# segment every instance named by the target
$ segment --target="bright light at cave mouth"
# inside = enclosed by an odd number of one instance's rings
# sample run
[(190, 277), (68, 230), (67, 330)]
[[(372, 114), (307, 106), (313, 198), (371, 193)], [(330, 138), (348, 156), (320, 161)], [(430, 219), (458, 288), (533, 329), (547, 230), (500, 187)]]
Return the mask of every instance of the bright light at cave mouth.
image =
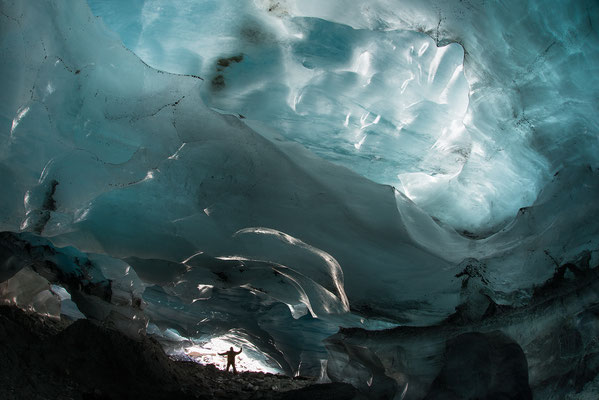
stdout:
[(203, 343), (190, 346), (184, 349), (185, 354), (200, 364), (207, 365), (211, 364), (222, 370), (226, 370), (227, 362), (226, 356), (219, 355), (219, 353), (224, 353), (233, 347), (235, 351), (239, 351), (239, 346), (243, 347), (243, 352), (236, 357), (236, 366), (237, 372), (251, 371), (252, 372), (275, 373), (281, 373), (281, 371), (268, 365), (266, 361), (266, 357), (258, 358), (259, 351), (251, 344), (247, 342), (243, 343), (226, 335), (225, 336), (213, 338)]

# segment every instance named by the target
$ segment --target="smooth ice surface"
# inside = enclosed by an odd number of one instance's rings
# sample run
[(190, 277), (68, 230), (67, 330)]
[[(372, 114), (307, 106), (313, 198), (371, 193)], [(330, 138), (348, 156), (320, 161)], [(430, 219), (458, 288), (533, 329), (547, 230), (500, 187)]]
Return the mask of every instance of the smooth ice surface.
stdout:
[[(175, 7), (167, 1), (140, 2), (122, 9), (115, 3), (90, 1), (91, 9), (119, 33), (124, 43), (149, 64), (161, 70), (203, 76), (210, 82), (202, 87), (202, 97), (211, 106), (219, 110), (243, 115), (246, 123), (267, 136), (274, 130), (285, 138), (302, 144), (324, 158), (345, 166), (377, 182), (398, 186), (414, 200), (424, 204), (422, 183), (415, 182), (415, 176), (435, 177), (427, 180), (426, 186), (443, 186), (450, 179), (459, 175), (470, 152), (471, 141), (462, 123), (467, 109), (469, 89), (463, 73), (463, 48), (455, 42), (438, 48), (432, 38), (421, 32), (400, 29), (391, 31), (359, 29), (321, 19), (296, 17), (280, 3), (244, 3), (240, 10), (236, 2), (204, 1), (184, 1)], [(436, 210), (440, 218), (451, 221), (461, 228), (467, 223), (479, 226), (484, 218), (499, 222), (514, 210), (502, 210), (499, 215), (470, 215), (470, 220), (458, 223), (458, 216), (449, 216), (446, 211)], [(196, 15), (201, 15), (207, 23), (197, 24)]]
[[(0, 276), (25, 306), (52, 304), (53, 315), (60, 313), (57, 302), (36, 299), (39, 282), (63, 286), (84, 317), (137, 335), (147, 328), (173, 349), (182, 349), (173, 334), (199, 343), (225, 337), (263, 353), (269, 368), (290, 373), (318, 374), (326, 354), (321, 341), (342, 326), (381, 329), (403, 324), (426, 326), (442, 321), (458, 309), (475, 321), (486, 313), (486, 306), (526, 307), (537, 287), (553, 277), (557, 267), (566, 263), (595, 267), (599, 262), (599, 154), (596, 95), (599, 46), (595, 21), (599, 12), (594, 2), (492, 2), (374, 1), (356, 7), (355, 2), (183, 2), (142, 1), (138, 2), (65, 2), (2, 1), (0, 17), (0, 231)], [(464, 280), (481, 279), (474, 290), (464, 291)]]
[[(297, 141), (326, 159), (345, 166), (377, 182), (394, 185), (428, 213), (459, 230), (485, 235), (512, 218), (519, 208), (530, 205), (551, 176), (566, 162), (588, 162), (596, 157), (597, 124), (592, 122), (595, 85), (584, 83), (596, 73), (597, 41), (592, 21), (597, 11), (583, 2), (552, 3), (550, 16), (538, 11), (547, 7), (543, 1), (497, 4), (481, 2), (416, 2), (370, 1), (363, 4), (342, 0), (328, 2), (298, 1), (258, 1), (242, 3), (207, 0), (185, 0), (175, 6), (166, 0), (136, 1), (124, 7), (115, 2), (89, 0), (90, 6), (122, 39), (125, 45), (154, 67), (171, 72), (201, 75), (209, 81), (202, 89), (202, 97), (210, 106), (246, 117), (246, 122), (264, 135), (273, 130), (291, 140)], [(565, 128), (563, 121), (571, 121), (572, 130)]]

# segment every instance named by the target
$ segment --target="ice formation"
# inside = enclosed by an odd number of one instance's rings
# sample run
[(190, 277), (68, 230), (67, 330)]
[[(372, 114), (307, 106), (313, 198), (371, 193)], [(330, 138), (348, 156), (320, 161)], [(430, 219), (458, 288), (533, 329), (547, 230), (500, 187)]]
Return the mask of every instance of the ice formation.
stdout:
[[(595, 269), (599, 262), (599, 136), (596, 75), (599, 70), (598, 6), (592, 1), (373, 1), (357, 3), (352, 1), (167, 1), (15, 1), (0, 2), (0, 142), (0, 295), (6, 301), (56, 317), (88, 318), (135, 335), (148, 331), (158, 336), (173, 353), (224, 337), (276, 371), (316, 374), (327, 357), (330, 378), (349, 381), (374, 397), (435, 398), (436, 384), (452, 374), (441, 362), (447, 344), (447, 360), (466, 334), (478, 332), (477, 341), (513, 349), (514, 360), (524, 354), (533, 391), (560, 372), (577, 374), (561, 364), (543, 376), (542, 328), (564, 337), (561, 358), (586, 364), (580, 384), (560, 383), (560, 396), (589, 389), (596, 374), (597, 340)], [(425, 327), (368, 332), (402, 325)], [(431, 333), (413, 338), (419, 328)]]

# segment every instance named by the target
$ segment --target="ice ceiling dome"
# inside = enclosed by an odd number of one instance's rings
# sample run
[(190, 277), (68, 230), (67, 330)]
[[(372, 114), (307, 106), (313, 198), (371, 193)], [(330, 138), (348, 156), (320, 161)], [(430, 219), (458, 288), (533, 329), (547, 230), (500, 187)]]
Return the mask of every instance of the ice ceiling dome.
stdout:
[[(545, 183), (561, 164), (555, 164), (551, 146), (546, 141), (559, 142), (565, 133), (546, 132), (546, 115), (568, 112), (561, 107), (570, 97), (592, 99), (594, 91), (584, 81), (588, 75), (565, 60), (580, 56), (588, 40), (574, 40), (560, 20), (533, 21), (549, 31), (538, 36), (525, 23), (500, 25), (512, 15), (525, 15), (532, 20), (539, 18), (536, 2), (495, 8), (474, 2), (466, 6), (420, 2), (416, 4), (373, 1), (359, 6), (350, 2), (305, 2), (259, 1), (239, 3), (215, 1), (186, 1), (177, 3), (155, 0), (122, 5), (118, 2), (90, 1), (93, 11), (119, 33), (125, 44), (151, 66), (170, 72), (201, 75), (209, 81), (202, 89), (202, 98), (212, 107), (247, 117), (246, 123), (264, 134), (266, 127), (311, 149), (321, 157), (347, 167), (376, 182), (395, 186), (428, 213), (461, 231), (486, 233), (511, 219), (519, 208), (531, 205)], [(584, 36), (593, 29), (583, 11), (570, 21)], [(565, 105), (580, 118), (587, 119), (593, 110)], [(559, 69), (546, 66), (552, 57), (561, 59)], [(469, 45), (465, 72), (463, 68), (464, 51), (460, 43)], [(489, 19), (497, 22), (471, 30), (470, 24), (480, 24)], [(593, 135), (581, 127), (578, 135)], [(561, 100), (549, 103), (556, 96)]]
[[(599, 69), (598, 8), (594, 2), (376, 1), (211, 1), (63, 2), (2, 1), (0, 33), (0, 183), (1, 266), (2, 298), (52, 314), (74, 302), (84, 316), (131, 332), (150, 331), (168, 340), (227, 338), (265, 355), (265, 363), (287, 372), (312, 372), (326, 356), (321, 342), (340, 326), (378, 328), (399, 324), (424, 325), (441, 322), (458, 308), (474, 321), (487, 314), (488, 306), (527, 307), (537, 287), (553, 277), (556, 265), (569, 263), (581, 270), (599, 264), (599, 140), (597, 82)], [(394, 363), (384, 377), (404, 386), (406, 374)], [(355, 384), (371, 385), (374, 374), (362, 379), (358, 372)], [(524, 333), (517, 339), (523, 344), (535, 342)]]

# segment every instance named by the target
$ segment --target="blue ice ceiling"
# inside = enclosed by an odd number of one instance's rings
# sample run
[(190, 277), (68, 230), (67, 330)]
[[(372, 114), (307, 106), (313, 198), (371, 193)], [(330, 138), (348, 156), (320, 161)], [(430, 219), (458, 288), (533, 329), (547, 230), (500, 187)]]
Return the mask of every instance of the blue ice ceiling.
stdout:
[[(177, 340), (207, 341), (225, 336), (261, 355), (271, 368), (289, 373), (315, 373), (327, 355), (321, 341), (342, 326), (374, 329), (400, 325), (428, 326), (442, 322), (458, 309), (478, 322), (490, 307), (530, 307), (538, 287), (554, 277), (557, 266), (569, 263), (584, 271), (599, 263), (599, 138), (597, 84), (599, 68), (598, 8), (593, 2), (379, 1), (134, 1), (46, 1), (1, 2), (0, 47), (0, 179), (2, 280), (12, 279), (2, 296), (54, 313), (61, 297), (42, 288), (44, 280), (64, 287), (85, 317), (137, 333), (149, 330), (177, 349)], [(524, 314), (488, 325), (517, 337), (527, 356), (537, 350), (539, 332), (525, 330)], [(386, 373), (403, 389), (404, 375), (394, 363)], [(356, 386), (372, 379), (355, 373)]]
[[(570, 96), (592, 98), (593, 94), (577, 68), (543, 71), (546, 58), (579, 57), (582, 39), (571, 44), (571, 25), (587, 36), (593, 27), (582, 5), (563, 7), (580, 9), (566, 25), (551, 26), (546, 36), (532, 37), (525, 23), (501, 33), (502, 42), (491, 46), (478, 44), (498, 42), (494, 36), (511, 13), (526, 16), (529, 24), (540, 24), (535, 2), (494, 7), (473, 3), (467, 11), (476, 15), (475, 25), (489, 17), (495, 21), (473, 32), (462, 32), (462, 22), (469, 18), (450, 5), (426, 4), (393, 6), (393, 2), (370, 2), (363, 5), (337, 1), (325, 6), (318, 3), (269, 1), (258, 2), (186, 1), (175, 4), (161, 0), (129, 3), (125, 7), (116, 2), (90, 1), (91, 10), (119, 34), (124, 44), (151, 66), (169, 72), (200, 75), (210, 82), (202, 87), (202, 97), (210, 107), (224, 112), (244, 115), (246, 123), (267, 136), (272, 131), (305, 146), (327, 160), (343, 165), (374, 181), (395, 186), (428, 213), (462, 232), (486, 235), (511, 220), (520, 207), (530, 206), (548, 179), (561, 167), (545, 142), (556, 137), (535, 127), (546, 122), (538, 102), (557, 96), (561, 101), (541, 106), (552, 116)], [(582, 116), (593, 111), (571, 106), (571, 113)], [(461, 44), (471, 42), (464, 70), (464, 50)], [(554, 47), (560, 39), (565, 48)], [(582, 68), (591, 68), (580, 59)], [(485, 58), (476, 61), (478, 53)]]

